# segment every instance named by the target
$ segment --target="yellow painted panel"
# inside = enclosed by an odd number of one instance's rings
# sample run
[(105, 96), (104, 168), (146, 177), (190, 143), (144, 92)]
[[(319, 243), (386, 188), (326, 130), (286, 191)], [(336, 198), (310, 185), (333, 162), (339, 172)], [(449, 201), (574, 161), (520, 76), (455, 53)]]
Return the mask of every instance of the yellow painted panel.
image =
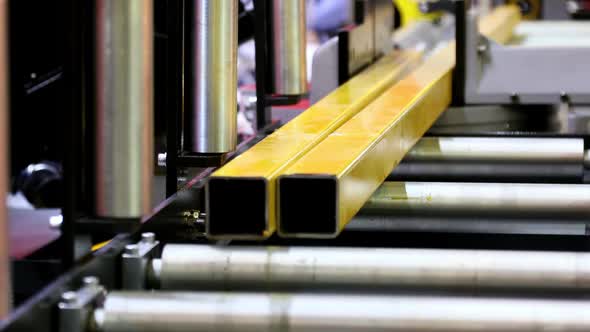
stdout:
[[(413, 52), (402, 52), (396, 51), (382, 58), (376, 63), (357, 75), (284, 126), (215, 172), (210, 178), (207, 188), (207, 235), (213, 238), (263, 238), (272, 234), (276, 228), (275, 201), (275, 180), (279, 173), (288, 167), (376, 98), (397, 81), (420, 61), (421, 54)], [(239, 193), (242, 184), (241, 180), (264, 182), (265, 189), (264, 196), (252, 202), (251, 214), (244, 210), (244, 218), (234, 218), (235, 215), (216, 205), (214, 200), (222, 200), (229, 209), (245, 197), (249, 198), (247, 193)], [(220, 191), (213, 186), (224, 187)]]

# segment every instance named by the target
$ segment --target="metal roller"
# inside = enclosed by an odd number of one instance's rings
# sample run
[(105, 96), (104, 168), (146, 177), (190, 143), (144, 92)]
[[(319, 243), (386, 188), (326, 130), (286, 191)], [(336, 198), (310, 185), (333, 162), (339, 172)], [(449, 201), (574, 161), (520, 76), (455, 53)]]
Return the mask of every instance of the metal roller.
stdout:
[(190, 0), (187, 9), (189, 11), (187, 57), (187, 106), (185, 114), (185, 129), (184, 150), (193, 153), (225, 153), (235, 150), (237, 142), (237, 94), (238, 0)]
[(413, 181), (454, 181), (552, 183), (583, 183), (585, 158), (584, 143), (582, 139), (564, 138), (522, 138), (500, 137), (425, 137), (420, 140), (388, 177), (390, 181), (398, 180)]
[(273, 38), (274, 66), (273, 70), (274, 80), (274, 93), (281, 95), (302, 95), (307, 93), (306, 40), (306, 0), (273, 0), (272, 4), (273, 10), (272, 19), (273, 31)]
[(584, 144), (583, 139), (565, 138), (523, 138), (501, 137), (423, 137), (404, 158), (404, 161), (435, 161), (439, 162), (456, 161), (491, 163), (509, 163), (513, 162), (524, 163), (546, 163), (583, 165), (584, 159)]
[(96, 60), (96, 111), (95, 124), (96, 135), (95, 212), (98, 217), (135, 218), (150, 212), (154, 156), (153, 137), (153, 7), (152, 0), (95, 0)]
[(9, 188), (7, 177), (9, 164), (8, 161), (8, 124), (8, 74), (8, 33), (7, 35), (8, 10), (7, 0), (0, 0), (0, 321), (10, 313), (12, 286), (11, 288), (10, 276), (9, 237), (5, 195)]
[(161, 260), (154, 260), (151, 267), (158, 271), (151, 275), (159, 276), (161, 289), (205, 290), (210, 289), (313, 289), (350, 286), (356, 289), (366, 289), (374, 287), (454, 287), (471, 289), (490, 288), (553, 289), (590, 290), (590, 254), (582, 253), (464, 250), (401, 249), (302, 247), (224, 247), (198, 245), (167, 245), (164, 249)]
[(435, 181), (474, 182), (519, 183), (584, 183), (584, 172), (582, 163), (563, 163), (559, 162), (527, 163), (510, 162), (504, 163), (488, 163), (476, 161), (471, 162), (459, 161), (432, 162), (412, 161), (404, 161), (387, 176), (387, 181)]
[(167, 331), (171, 332), (226, 331), (261, 332), (281, 331), (300, 332), (357, 331), (369, 332), (376, 331), (448, 332), (452, 331), (471, 332), (524, 332), (543, 331), (580, 332), (590, 330), (590, 302), (574, 300), (545, 300), (451, 297), (326, 295), (203, 293), (137, 293), (115, 292), (108, 295), (103, 309), (97, 310), (94, 316), (102, 332), (146, 332)]
[(361, 211), (362, 214), (385, 213), (398, 215), (431, 215), (435, 213), (458, 215), (481, 216), (498, 216), (532, 218), (564, 218), (580, 220), (587, 220), (590, 216), (590, 185), (578, 184), (550, 184), (474, 183), (427, 182), (384, 182), (366, 203)]

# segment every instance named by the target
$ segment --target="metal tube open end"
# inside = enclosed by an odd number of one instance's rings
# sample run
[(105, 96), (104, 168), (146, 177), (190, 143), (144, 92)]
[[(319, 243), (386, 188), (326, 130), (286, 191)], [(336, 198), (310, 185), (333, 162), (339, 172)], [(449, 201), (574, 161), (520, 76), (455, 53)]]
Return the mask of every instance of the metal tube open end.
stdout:
[(338, 233), (338, 181), (336, 176), (326, 175), (295, 175), (281, 176), (278, 180), (278, 203), (279, 209), (278, 214), (278, 232), (281, 237), (329, 238), (335, 237)]
[(269, 224), (267, 211), (273, 210), (274, 202), (269, 202), (267, 179), (256, 177), (249, 178), (239, 177), (211, 177), (206, 188), (206, 209), (207, 213), (206, 224), (206, 232), (208, 237), (219, 239), (262, 239), (271, 235), (274, 231)]

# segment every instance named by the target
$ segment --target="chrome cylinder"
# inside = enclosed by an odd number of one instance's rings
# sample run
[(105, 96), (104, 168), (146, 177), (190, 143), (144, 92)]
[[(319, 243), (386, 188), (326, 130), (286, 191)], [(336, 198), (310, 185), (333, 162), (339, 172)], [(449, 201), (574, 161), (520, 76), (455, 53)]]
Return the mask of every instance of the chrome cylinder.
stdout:
[(95, 0), (96, 23), (96, 112), (95, 123), (96, 135), (95, 212), (97, 216), (105, 217), (136, 218), (150, 212), (154, 156), (153, 137), (153, 2), (149, 0)]
[(307, 85), (306, 48), (306, 0), (272, 0), (273, 13), (272, 17), (273, 49), (274, 66), (273, 70), (274, 80), (274, 93), (281, 95), (302, 95), (308, 92)]
[(583, 183), (585, 156), (583, 139), (563, 138), (541, 138), (443, 137), (426, 137), (421, 139), (389, 176), (387, 180), (422, 181), (496, 182), (559, 183)]
[(467, 332), (523, 332), (543, 331), (580, 332), (590, 330), (590, 305), (589, 301), (455, 297), (336, 295), (208, 293), (147, 293), (115, 292), (108, 295), (103, 307), (94, 317), (100, 317), (103, 332), (152, 332), (160, 331), (181, 332), (218, 331), (269, 332), (279, 331), (302, 332), (347, 331), (381, 332), (385, 331), (440, 332), (456, 331)]
[(590, 254), (585, 253), (461, 250), (401, 249), (298, 247), (227, 247), (196, 245), (169, 245), (164, 248), (161, 260), (154, 268), (158, 270), (154, 275), (159, 275), (161, 289), (196, 290), (221, 289), (313, 289), (349, 286), (356, 289), (403, 287), (452, 287), (472, 289), (499, 288), (590, 290)]
[(542, 162), (535, 163), (527, 162), (498, 162), (460, 161), (403, 161), (387, 176), (387, 181), (417, 181), (434, 182), (438, 181), (449, 182), (487, 182), (510, 183), (584, 183), (584, 169), (582, 163)]
[(0, 0), (0, 320), (6, 317), (10, 311), (12, 299), (11, 298), (12, 289), (10, 279), (11, 275), (10, 270), (9, 239), (8, 224), (6, 206), (6, 194), (9, 190), (8, 177), (9, 173), (8, 150), (8, 119), (8, 100), (9, 96), (8, 91), (9, 78), (8, 61), (8, 35), (7, 30), (8, 26), (8, 7), (7, 0)]
[(471, 137), (423, 137), (405, 157), (403, 161), (435, 161), (439, 162), (450, 161), (466, 161), (486, 163), (508, 163), (512, 162), (525, 163), (538, 163), (549, 162), (557, 164), (570, 164), (583, 165), (584, 159), (584, 144), (583, 139), (563, 138), (521, 138)]
[(503, 183), (462, 183), (440, 182), (385, 182), (373, 195), (360, 212), (364, 213), (415, 214), (430, 215), (434, 213), (467, 214), (473, 217), (481, 216), (502, 215), (509, 217), (542, 218), (571, 218), (583, 220), (590, 218), (590, 185), (580, 184), (525, 184)]
[(237, 142), (237, 43), (238, 0), (191, 0), (189, 8), (190, 13), (187, 49), (189, 53), (186, 58), (189, 72), (187, 76), (189, 80), (187, 95), (189, 99), (185, 116), (184, 151), (196, 153), (224, 153), (235, 150)]

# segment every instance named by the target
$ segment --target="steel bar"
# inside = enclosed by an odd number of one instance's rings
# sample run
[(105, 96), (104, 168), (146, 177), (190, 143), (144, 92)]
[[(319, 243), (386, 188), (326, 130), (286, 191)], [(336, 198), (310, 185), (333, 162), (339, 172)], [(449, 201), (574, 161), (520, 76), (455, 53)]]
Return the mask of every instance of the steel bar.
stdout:
[(8, 151), (8, 112), (9, 108), (8, 99), (9, 95), (8, 90), (9, 74), (8, 65), (8, 5), (7, 0), (0, 0), (0, 320), (6, 317), (10, 311), (12, 300), (11, 295), (12, 291), (10, 266), (8, 221), (6, 207), (6, 200), (5, 196), (9, 189), (8, 177), (9, 173)]
[(221, 1), (213, 0), (191, 0), (187, 8), (188, 14), (187, 57), (187, 91), (189, 91), (185, 116), (185, 129), (184, 150), (193, 153), (225, 153), (235, 150), (237, 142), (237, 54), (238, 1), (232, 0)]
[(590, 216), (590, 185), (580, 184), (512, 184), (478, 183), (422, 182), (385, 182), (373, 195), (367, 202), (363, 208), (364, 213), (388, 211), (389, 213), (402, 215), (407, 214), (420, 215), (444, 214), (478, 216), (482, 217), (497, 215), (528, 218), (547, 218), (588, 220)]
[(272, 4), (273, 10), (272, 21), (273, 29), (273, 57), (274, 93), (281, 95), (302, 95), (307, 93), (306, 39), (306, 2), (303, 0), (273, 0)]
[[(372, 193), (411, 148), (428, 129), (451, 102), (451, 76), (454, 60), (452, 56), (454, 49), (451, 45), (429, 58), (418, 68), (370, 104), (365, 109), (332, 133), (280, 175), (278, 182), (279, 201), (278, 199), (279, 235), (286, 237), (335, 237), (362, 206)], [(305, 211), (315, 211), (311, 215)]]
[(448, 332), (452, 331), (473, 332), (584, 331), (590, 330), (590, 302), (578, 300), (552, 300), (488, 298), (406, 296), (319, 295), (271, 294), (179, 293), (143, 293), (115, 292), (108, 295), (103, 308), (94, 313), (102, 332), (167, 331), (173, 332), (218, 331), (270, 332), (275, 331), (310, 332), (337, 331), (377, 331)]
[[(270, 236), (276, 228), (275, 203), (275, 181), (279, 173), (298, 159), (389, 87), (418, 62), (420, 55), (412, 52), (393, 52), (351, 79), (339, 88), (315, 104), (310, 108), (256, 145), (218, 170), (210, 177), (206, 190), (207, 219), (206, 223), (208, 236), (216, 238), (264, 238)], [(248, 211), (248, 217), (244, 218), (243, 211)]]
[(584, 168), (584, 143), (582, 139), (559, 138), (524, 138), (502, 137), (423, 137), (414, 147), (387, 178), (391, 180), (420, 181), (460, 181), (483, 182), (495, 181), (508, 182), (583, 182)]
[(152, 264), (153, 276), (159, 276), (161, 289), (193, 290), (221, 289), (225, 290), (248, 289), (316, 289), (335, 288), (348, 286), (357, 289), (404, 287), (452, 287), (476, 290), (489, 288), (522, 289), (590, 290), (590, 254), (571, 252), (547, 252), (411, 249), (339, 248), (313, 247), (222, 247), (199, 245), (166, 245), (161, 259)]
[[(281, 174), (278, 181), (278, 233), (284, 237), (328, 238), (337, 236), (404, 156), (451, 103), (452, 77), (455, 61), (455, 44), (451, 43), (427, 59), (415, 70), (335, 131)], [(514, 28), (510, 21), (513, 12), (509, 10), (504, 14), (490, 14), (495, 19), (482, 21), (482, 31), (496, 37), (505, 38), (503, 32)], [(507, 29), (498, 25), (508, 25)], [(315, 211), (310, 216), (308, 210)]]
[(150, 212), (152, 186), (154, 149), (153, 142), (153, 5), (151, 0), (95, 0), (96, 98), (95, 128), (96, 132), (95, 207), (96, 215), (102, 217), (137, 218)]

